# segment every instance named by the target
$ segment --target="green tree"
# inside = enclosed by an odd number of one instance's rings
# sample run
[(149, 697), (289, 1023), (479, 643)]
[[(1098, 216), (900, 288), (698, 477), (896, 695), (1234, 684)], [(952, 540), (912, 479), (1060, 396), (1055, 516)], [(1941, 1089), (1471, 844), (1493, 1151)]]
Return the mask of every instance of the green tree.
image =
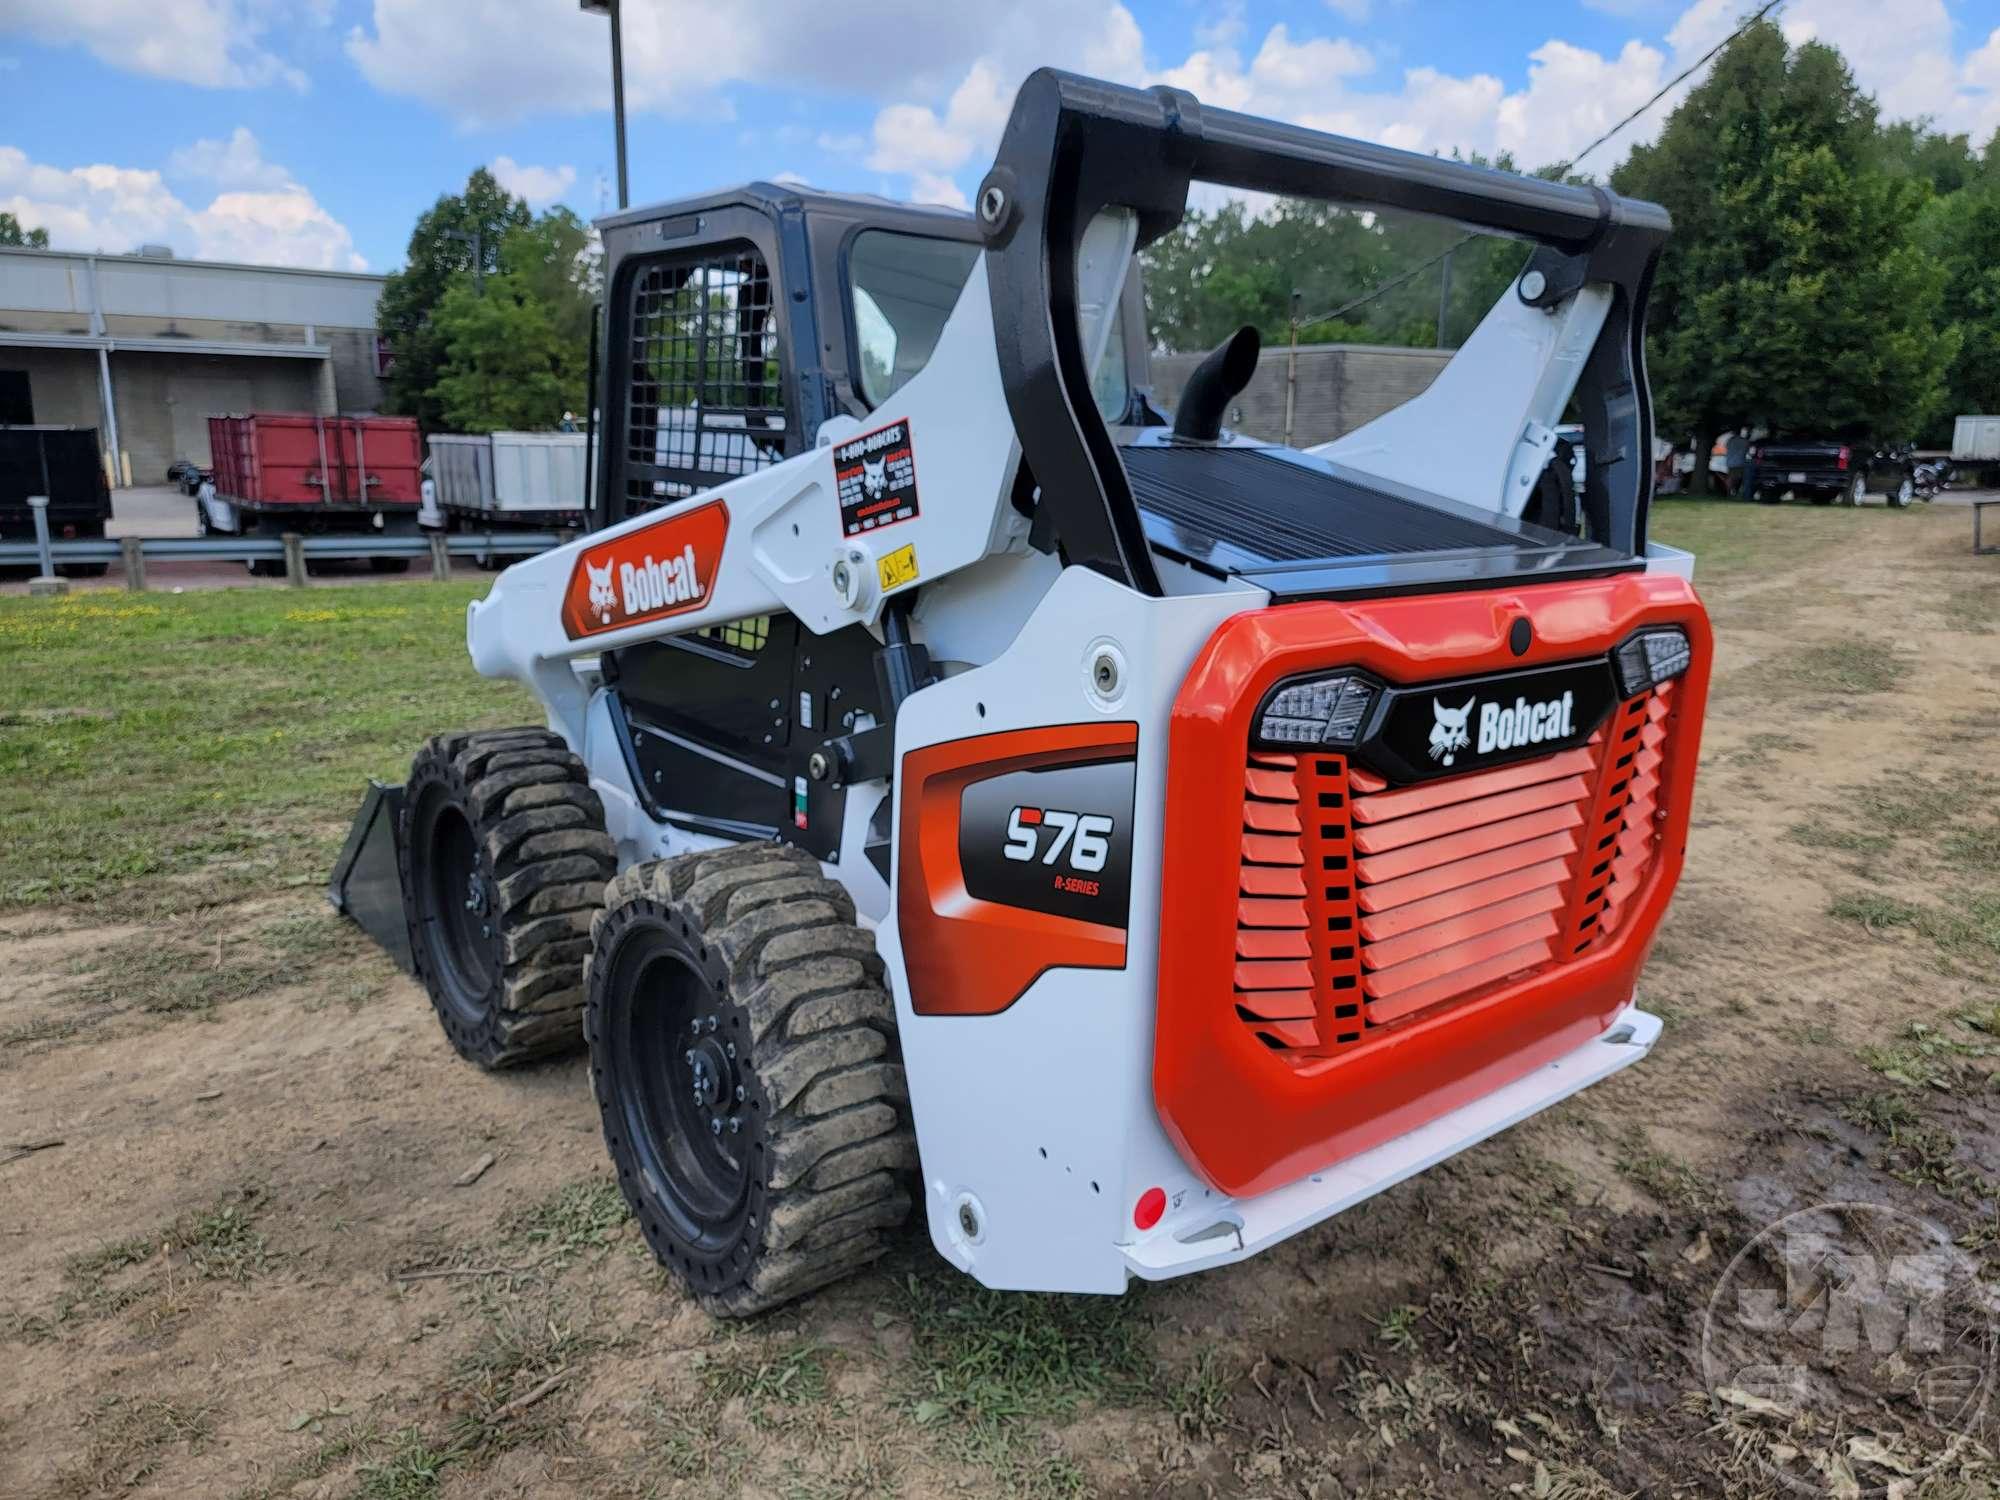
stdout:
[(584, 404), (583, 360), (562, 337), (551, 307), (533, 294), (521, 277), (500, 273), (486, 278), (483, 290), (469, 277), (456, 281), (438, 305), (432, 327), (442, 349), (442, 374), (426, 396), (450, 430), (477, 433), (503, 429), (528, 430), (552, 428), (564, 409), (575, 410)]
[(1956, 351), (1945, 372), (1946, 398), (1922, 434), (1927, 441), (1949, 440), (1952, 414), (2000, 410), (2000, 263), (1995, 260), (1992, 247), (2000, 244), (2000, 183), (1981, 182), (1931, 202), (1920, 221), (1918, 239), (1925, 254), (1937, 264), (1945, 280), (1941, 312), (1958, 336)]
[(1653, 144), (1637, 147), (1611, 177), (1618, 191), (1660, 202), (1672, 213), (1676, 227), (1655, 282), (1649, 314), (1649, 365), (1664, 433), (1696, 435), (1702, 453), (1713, 434), (1759, 420), (1778, 430), (1896, 438), (1917, 432), (1944, 398), (1943, 372), (1956, 352), (1957, 334), (1942, 322), (1943, 270), (1916, 242), (1914, 223), (1933, 192), (1931, 168), (1887, 167), (1872, 100), (1858, 89), (1837, 51), (1813, 42), (1791, 50), (1775, 25), (1760, 21), (1719, 56), (1708, 78), (1678, 106)]
[(441, 354), (438, 378), (423, 397), (453, 430), (552, 429), (564, 411), (581, 411), (586, 399), (589, 328), (599, 277), (599, 261), (590, 229), (568, 209), (560, 207), (505, 232), (492, 273), (481, 278), (465, 271), (453, 276), (429, 323)]
[(433, 392), (442, 378), (445, 344), (433, 318), (458, 277), (499, 270), (502, 246), (509, 231), (529, 226), (532, 218), (524, 201), (507, 193), (484, 167), (472, 171), (462, 194), (441, 196), (419, 219), (410, 239), (404, 267), (387, 279), (379, 306), (380, 325), (396, 359), (388, 380), (388, 407), (396, 413), (416, 416), (425, 430), (438, 430), (446, 418)]
[[(1528, 252), (1516, 242), (1489, 236), (1467, 237), (1457, 225), (1409, 214), (1362, 210), (1310, 200), (1280, 199), (1260, 213), (1237, 201), (1186, 215), (1178, 228), (1145, 250), (1144, 261), (1151, 337), (1158, 346), (1181, 352), (1211, 348), (1246, 323), (1257, 327), (1269, 345), (1287, 340), (1296, 289), (1302, 342), (1355, 342), (1430, 347), (1439, 342), (1441, 293), (1445, 345), (1461, 342), (1517, 273)], [(1511, 160), (1503, 156), (1495, 166), (1512, 171)], [(1444, 258), (1449, 250), (1450, 278), (1445, 283)]]
[(0, 247), (22, 247), (44, 249), (48, 248), (49, 238), (46, 229), (38, 227), (26, 229), (12, 212), (0, 211)]

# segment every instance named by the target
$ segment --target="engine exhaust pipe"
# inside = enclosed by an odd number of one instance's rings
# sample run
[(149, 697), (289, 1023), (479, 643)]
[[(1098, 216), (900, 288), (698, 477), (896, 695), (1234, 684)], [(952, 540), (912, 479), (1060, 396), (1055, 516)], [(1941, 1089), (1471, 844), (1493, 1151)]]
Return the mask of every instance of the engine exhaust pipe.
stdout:
[(1245, 325), (1203, 359), (1187, 380), (1176, 409), (1173, 431), (1175, 438), (1207, 442), (1216, 441), (1220, 435), (1223, 416), (1230, 401), (1246, 388), (1256, 372), (1262, 337), (1254, 326)]

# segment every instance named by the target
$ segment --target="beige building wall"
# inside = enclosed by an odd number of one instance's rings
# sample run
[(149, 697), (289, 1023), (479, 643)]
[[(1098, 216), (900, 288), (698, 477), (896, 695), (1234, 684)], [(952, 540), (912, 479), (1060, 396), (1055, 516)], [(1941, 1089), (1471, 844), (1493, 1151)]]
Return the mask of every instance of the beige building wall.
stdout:
[[(1423, 392), (1450, 359), (1453, 351), (1379, 346), (1336, 344), (1299, 347), (1292, 444), (1301, 448), (1338, 438)], [(1225, 424), (1247, 436), (1274, 442), (1284, 441), (1288, 349), (1264, 349), (1252, 382), (1231, 405)], [(1150, 362), (1156, 404), (1171, 412), (1191, 372), (1206, 355), (1200, 353), (1155, 355)]]
[[(159, 483), (175, 459), (208, 462), (207, 417), (249, 410), (368, 413), (380, 411), (386, 392), (375, 372), (375, 314), (383, 277), (128, 256), (97, 256), (0, 248), (0, 369), (26, 372), (37, 422), (97, 427), (114, 483)], [(104, 348), (116, 402), (117, 455), (110, 454), (111, 426), (104, 413), (99, 348)], [(88, 341), (82, 348), (34, 347), (43, 338)]]

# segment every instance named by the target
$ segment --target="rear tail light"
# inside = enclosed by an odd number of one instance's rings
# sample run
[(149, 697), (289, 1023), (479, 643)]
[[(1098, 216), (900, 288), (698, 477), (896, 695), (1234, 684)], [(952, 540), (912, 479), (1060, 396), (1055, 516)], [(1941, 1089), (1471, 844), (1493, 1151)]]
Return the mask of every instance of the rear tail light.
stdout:
[(1640, 631), (1613, 651), (1613, 662), (1621, 696), (1629, 700), (1679, 676), (1686, 671), (1691, 661), (1691, 647), (1686, 633), (1677, 627)]
[(1281, 685), (1266, 699), (1258, 718), (1258, 736), (1265, 744), (1351, 746), (1358, 737), (1376, 693), (1376, 685), (1371, 679), (1355, 674), (1342, 673)]
[(1838, 452), (1838, 468), (1842, 470), (1848, 469), (1850, 460), (1850, 449), (1846, 446), (1842, 446)]

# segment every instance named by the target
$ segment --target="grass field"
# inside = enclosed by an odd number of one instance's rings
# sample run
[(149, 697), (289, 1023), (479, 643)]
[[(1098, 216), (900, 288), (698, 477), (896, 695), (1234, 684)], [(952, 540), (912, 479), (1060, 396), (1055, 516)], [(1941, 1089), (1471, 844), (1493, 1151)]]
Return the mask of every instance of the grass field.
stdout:
[(229, 589), (179, 595), (86, 593), (58, 601), (0, 598), (0, 826), (0, 907), (142, 898), (150, 910), (221, 902), (263, 887), (325, 874), (367, 776), (400, 780), (422, 737), (441, 730), (540, 720), (527, 694), (473, 673), (464, 648), (464, 605), (484, 587), (451, 583), (363, 585), (310, 591)]

